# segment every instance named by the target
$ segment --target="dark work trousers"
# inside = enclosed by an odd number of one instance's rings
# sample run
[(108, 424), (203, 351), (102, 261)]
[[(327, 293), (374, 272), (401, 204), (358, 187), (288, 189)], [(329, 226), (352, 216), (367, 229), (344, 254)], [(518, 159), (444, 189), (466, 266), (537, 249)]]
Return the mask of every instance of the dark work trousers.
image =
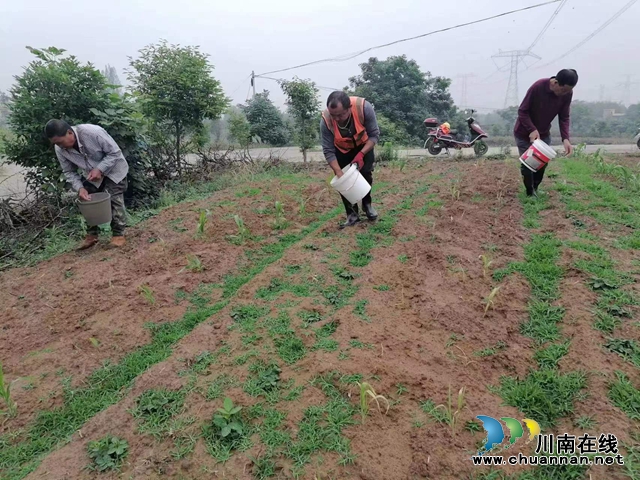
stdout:
[[(531, 196), (541, 183), (542, 182), (547, 165), (546, 165), (536, 172), (530, 170), (525, 165), (521, 164), (521, 172), (527, 195)], [(517, 137), (515, 137), (520, 157), (527, 150), (528, 150), (532, 143), (529, 139), (524, 139)], [(551, 142), (550, 135), (540, 139), (549, 146)]]
[[(97, 187), (91, 183), (85, 180), (83, 183), (84, 188), (91, 194), (101, 192), (107, 192), (111, 195), (110, 199), (111, 203), (112, 219), (111, 224), (112, 236), (123, 236), (126, 226), (126, 213), (124, 201), (124, 193), (127, 189), (127, 178), (123, 179), (120, 183), (117, 184), (107, 177), (104, 177), (101, 185)], [(87, 234), (99, 236), (99, 226), (90, 226), (87, 230)]]
[[(374, 149), (373, 149), (364, 156), (364, 165), (360, 172), (367, 182), (372, 186), (373, 184), (373, 175), (375, 158)], [(364, 146), (363, 145), (346, 153), (342, 152), (336, 148), (336, 156), (339, 166), (343, 169), (349, 165)], [(347, 215), (354, 213), (358, 213), (356, 208), (343, 196), (341, 195)], [(362, 200), (363, 205), (371, 204), (372, 200), (370, 191)]]

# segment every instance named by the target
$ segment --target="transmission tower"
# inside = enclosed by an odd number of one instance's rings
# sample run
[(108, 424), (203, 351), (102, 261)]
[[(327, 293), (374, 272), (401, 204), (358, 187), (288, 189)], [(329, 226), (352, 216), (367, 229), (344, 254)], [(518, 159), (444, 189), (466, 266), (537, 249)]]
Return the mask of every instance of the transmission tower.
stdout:
[(622, 93), (622, 102), (625, 106), (629, 106), (631, 103), (631, 87), (640, 84), (640, 81), (631, 81), (632, 75), (625, 75), (626, 81), (617, 85), (623, 88)]
[(467, 73), (461, 74), (455, 77), (461, 79), (461, 107), (468, 107), (467, 106), (468, 79), (477, 76), (473, 73)]
[(601, 102), (603, 102), (605, 97), (605, 85), (603, 84), (600, 85), (599, 100)]
[[(527, 57), (531, 57), (539, 60), (542, 58), (528, 50), (499, 51), (499, 53), (492, 56), (492, 58), (509, 58), (510, 62), (505, 66), (508, 66), (510, 70), (509, 82), (505, 99), (504, 108), (518, 104), (519, 100), (518, 77), (518, 72), (519, 64)], [(505, 69), (498, 68), (501, 70), (506, 71), (506, 67)]]

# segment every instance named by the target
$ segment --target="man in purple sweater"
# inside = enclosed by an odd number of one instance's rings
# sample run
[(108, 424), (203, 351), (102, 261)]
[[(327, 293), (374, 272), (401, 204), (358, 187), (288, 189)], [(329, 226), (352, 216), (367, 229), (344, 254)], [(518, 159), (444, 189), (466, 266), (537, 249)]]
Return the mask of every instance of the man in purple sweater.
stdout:
[[(560, 131), (566, 155), (573, 153), (573, 147), (570, 141), (570, 106), (573, 94), (573, 89), (578, 81), (578, 73), (572, 69), (563, 69), (554, 77), (538, 80), (530, 87), (518, 110), (518, 117), (514, 129), (514, 133), (520, 156), (524, 153), (536, 139), (540, 139), (549, 145), (551, 141), (550, 134), (551, 122), (558, 115)], [(531, 196), (535, 194), (543, 178), (546, 166), (534, 173), (522, 164), (521, 169), (527, 196)]]

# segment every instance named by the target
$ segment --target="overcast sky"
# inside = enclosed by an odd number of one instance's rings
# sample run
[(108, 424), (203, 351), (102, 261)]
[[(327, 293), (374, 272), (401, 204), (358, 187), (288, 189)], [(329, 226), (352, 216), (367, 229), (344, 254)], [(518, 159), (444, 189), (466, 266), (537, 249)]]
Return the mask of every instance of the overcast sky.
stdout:
[[(215, 74), (234, 103), (246, 101), (249, 87), (248, 77), (253, 69), (257, 74), (314, 60), (346, 54), (379, 44), (538, 3), (544, 0), (325, 0), (318, 2), (295, 0), (207, 0), (110, 0), (106, 3), (75, 0), (3, 0), (0, 5), (0, 90), (7, 90), (32, 57), (24, 46), (42, 47), (57, 46), (102, 69), (107, 63), (115, 66), (124, 82), (128, 56), (135, 56), (140, 48), (163, 39), (185, 45), (199, 45), (215, 66)], [(467, 104), (481, 108), (502, 108), (509, 76), (506, 59), (494, 60), (507, 71), (498, 72), (491, 56), (500, 50), (527, 49), (558, 5), (553, 4), (530, 11), (374, 51), (349, 61), (308, 67), (274, 76), (310, 78), (322, 86), (341, 88), (348, 84), (348, 77), (359, 73), (358, 65), (371, 56), (381, 58), (403, 54), (417, 61), (423, 70), (453, 79), (452, 93), (457, 103), (461, 103), (462, 81), (457, 75), (471, 73), (476, 76), (468, 79)], [(568, 57), (543, 68), (538, 67), (564, 54), (626, 4), (629, 0), (569, 0), (551, 27), (533, 51), (543, 59), (529, 69), (522, 64), (519, 74), (519, 98), (523, 97), (529, 85), (537, 79), (555, 74), (560, 68), (576, 68), (581, 76), (574, 98), (598, 100), (604, 84), (604, 99), (623, 100), (625, 75), (632, 75), (631, 101), (640, 101), (640, 64), (637, 60), (639, 2), (595, 38)], [(268, 89), (279, 106), (284, 103), (278, 85), (271, 80), (257, 79), (257, 90)], [(532, 65), (535, 59), (527, 58), (527, 64)], [(330, 92), (322, 90), (323, 99)]]

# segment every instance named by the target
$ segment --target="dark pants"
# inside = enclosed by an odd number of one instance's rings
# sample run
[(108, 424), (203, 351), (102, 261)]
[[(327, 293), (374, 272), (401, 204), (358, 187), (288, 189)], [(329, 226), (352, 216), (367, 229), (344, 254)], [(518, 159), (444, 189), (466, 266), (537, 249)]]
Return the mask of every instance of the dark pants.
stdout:
[[(528, 169), (525, 165), (521, 165), (521, 172), (523, 179), (524, 186), (525, 186), (527, 195), (531, 196), (541, 183), (542, 182), (547, 165), (535, 172)], [(520, 157), (530, 147), (532, 142), (528, 139), (524, 139), (517, 137), (515, 137)], [(550, 136), (540, 139), (549, 146), (551, 142)]]
[[(127, 178), (116, 184), (109, 177), (104, 177), (100, 186), (96, 187), (91, 183), (85, 180), (83, 183), (84, 188), (91, 194), (101, 192), (107, 192), (112, 196), (110, 197), (112, 215), (111, 228), (113, 236), (123, 236), (126, 226), (126, 213), (124, 201), (124, 193), (127, 189)], [(99, 226), (90, 226), (86, 232), (90, 235), (99, 235)]]
[[(373, 176), (375, 157), (374, 151), (373, 149), (364, 156), (364, 165), (360, 172), (367, 182), (373, 187)], [(340, 168), (344, 168), (349, 165), (364, 146), (364, 145), (348, 152), (349, 153), (344, 153), (336, 149), (336, 156)], [(354, 209), (354, 207), (345, 197), (341, 195), (347, 215), (353, 213), (357, 213), (357, 203)], [(369, 192), (362, 200), (362, 205), (369, 205), (372, 203), (371, 192)]]

